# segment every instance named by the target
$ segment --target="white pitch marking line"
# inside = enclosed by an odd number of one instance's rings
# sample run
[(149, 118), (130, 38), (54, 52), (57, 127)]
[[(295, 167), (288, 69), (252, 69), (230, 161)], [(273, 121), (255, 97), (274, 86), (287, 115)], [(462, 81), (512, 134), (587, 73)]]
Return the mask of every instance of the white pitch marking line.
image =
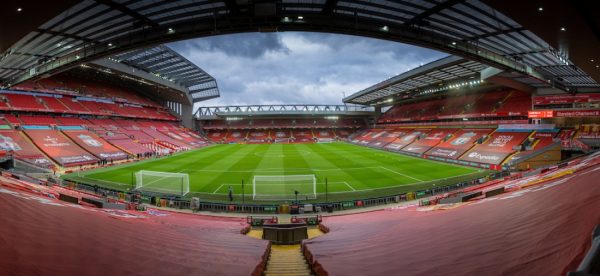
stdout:
[(424, 182), (424, 181), (414, 177), (398, 172), (382, 166), (380, 168), (384, 169), (393, 173), (407, 177), (420, 182)]
[(344, 181), (341, 183), (343, 183), (347, 186), (353, 191), (356, 191), (356, 189), (354, 188), (348, 183)]
[(225, 184), (222, 184), (211, 194), (216, 194), (218, 190), (219, 191)]

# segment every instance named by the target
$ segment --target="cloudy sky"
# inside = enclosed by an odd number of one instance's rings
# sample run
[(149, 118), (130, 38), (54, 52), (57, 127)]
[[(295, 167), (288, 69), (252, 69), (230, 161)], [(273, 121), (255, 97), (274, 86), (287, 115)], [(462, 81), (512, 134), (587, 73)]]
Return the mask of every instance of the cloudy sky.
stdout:
[(208, 37), (172, 43), (171, 47), (216, 78), (221, 94), (220, 98), (199, 103), (203, 106), (261, 104), (341, 104), (344, 93), (349, 95), (390, 77), (445, 56), (447, 54), (409, 45), (367, 38), (343, 35), (315, 33), (285, 32), (283, 33), (251, 33)]

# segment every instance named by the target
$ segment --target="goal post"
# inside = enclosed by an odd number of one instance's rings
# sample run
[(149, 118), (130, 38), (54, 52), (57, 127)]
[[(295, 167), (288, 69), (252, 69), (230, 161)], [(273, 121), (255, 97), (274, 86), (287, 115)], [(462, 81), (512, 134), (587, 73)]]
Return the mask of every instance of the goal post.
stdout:
[(135, 173), (135, 189), (141, 191), (166, 194), (170, 194), (184, 196), (189, 192), (189, 175), (184, 173), (177, 173), (153, 171), (141, 170)]
[(253, 178), (253, 200), (294, 200), (296, 197), (296, 192), (298, 192), (297, 199), (316, 199), (317, 195), (316, 188), (316, 179), (315, 175), (255, 175)]

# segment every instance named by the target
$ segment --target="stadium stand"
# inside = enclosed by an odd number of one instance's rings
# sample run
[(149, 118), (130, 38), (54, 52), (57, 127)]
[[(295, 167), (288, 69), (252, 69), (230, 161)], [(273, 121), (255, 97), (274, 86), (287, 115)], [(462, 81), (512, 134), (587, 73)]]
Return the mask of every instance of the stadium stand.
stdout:
[(313, 131), (314, 135), (320, 143), (321, 142), (329, 142), (334, 141), (335, 137), (336, 139), (336, 134), (331, 130), (323, 129), (319, 129), (321, 130), (315, 130)]
[(273, 138), (273, 142), (280, 143), (288, 143), (291, 137), (291, 130), (287, 129), (280, 129), (278, 130), (273, 130), (272, 133)]
[(499, 165), (509, 156), (517, 152), (520, 148), (521, 144), (530, 136), (531, 132), (529, 131), (522, 131), (518, 132), (514, 131), (502, 131), (498, 130), (490, 135), (490, 136), (486, 141), (481, 144), (477, 145), (459, 158), (459, 160), (471, 162)]
[(113, 112), (112, 112), (105, 107), (101, 102), (98, 102), (94, 100), (84, 100), (82, 99), (78, 101), (85, 109), (89, 110), (91, 114), (98, 115), (112, 115)]
[(368, 145), (372, 147), (381, 148), (392, 142), (397, 138), (402, 136), (406, 134), (409, 130), (403, 129), (387, 129), (382, 131), (381, 131), (371, 136), (371, 140)]
[(23, 125), (43, 125), (48, 126), (57, 124), (57, 122), (53, 117), (49, 116), (38, 116), (20, 115), (19, 118)]
[[(187, 274), (210, 275), (260, 275), (269, 245), (268, 241), (248, 237), (239, 233), (246, 219), (191, 215), (153, 209), (145, 212), (100, 209), (58, 201), (59, 192), (37, 185), (27, 185), (17, 181), (0, 178), (0, 210), (16, 210), (0, 215), (0, 224), (12, 227), (0, 227), (0, 235), (3, 239), (0, 249), (0, 275), (27, 275), (40, 273), (54, 275), (78, 274), (83, 275), (115, 275), (132, 274), (153, 275)], [(61, 193), (67, 193), (79, 200), (90, 195), (60, 189)], [(77, 265), (84, 261), (86, 265)]]
[(223, 142), (227, 135), (227, 130), (220, 130), (214, 129), (216, 130), (207, 130), (206, 133), (206, 137), (212, 141), (215, 142)]
[(225, 142), (228, 143), (237, 143), (245, 141), (248, 135), (248, 132), (245, 130), (232, 130), (228, 132), (225, 132), (227, 136)]
[(188, 129), (182, 128), (180, 129), (175, 129), (173, 135), (176, 135), (182, 138), (182, 140), (195, 147), (199, 146), (203, 146), (207, 145), (207, 140), (203, 137), (199, 135)]
[(417, 140), (418, 140), (425, 136), (432, 129), (416, 129), (411, 131), (407, 131), (405, 135), (397, 138), (392, 141), (391, 143), (387, 144), (384, 148), (389, 150), (400, 151), (401, 149)]
[(12, 107), (8, 106), (7, 101), (8, 101), (6, 97), (2, 94), (0, 94), (0, 110), (10, 110), (11, 108)]
[(521, 116), (527, 115), (527, 110), (531, 110), (532, 102), (531, 95), (522, 91), (501, 89), (501, 90), (478, 93), (451, 95), (445, 97), (434, 99), (426, 99), (419, 102), (404, 103), (395, 105), (387, 111), (379, 118), (378, 123), (383, 124), (409, 122), (424, 120), (435, 120), (467, 118)]
[(187, 150), (191, 148), (191, 145), (186, 143), (186, 142), (175, 139), (168, 136), (162, 133), (157, 130), (150, 127), (146, 127), (141, 130), (144, 132), (149, 136), (155, 139), (155, 143), (156, 142), (160, 145), (176, 151)]
[(102, 98), (117, 100), (117, 101), (149, 106), (155, 107), (159, 107), (156, 103), (125, 90), (124, 89), (113, 85), (67, 76), (61, 75), (43, 79), (36, 82), (35, 83), (29, 82), (22, 83), (15, 87), (17, 89), (27, 91), (36, 91), (75, 96), (82, 96)]
[(496, 110), (499, 113), (508, 113), (509, 115), (520, 114), (524, 114), (528, 110), (532, 110), (532, 98), (530, 94), (521, 91), (515, 90), (516, 91), (511, 91), (507, 99), (503, 101), (501, 106)]
[(22, 121), (16, 116), (12, 114), (4, 114), (3, 116), (5, 120), (13, 126), (22, 124)]
[(254, 130), (250, 130), (247, 135), (247, 142), (250, 143), (263, 143), (268, 141), (266, 140), (270, 137), (269, 134), (269, 130), (267, 129), (258, 129)]
[[(583, 168), (579, 173), (541, 182), (536, 174), (530, 180), (537, 185), (515, 188), (520, 192), (501, 196), (499, 200), (481, 199), (465, 207), (456, 207), (450, 212), (427, 208), (412, 207), (383, 210), (361, 214), (324, 217), (323, 223), (330, 233), (304, 242), (303, 249), (317, 275), (331, 273), (342, 275), (352, 275), (359, 271), (367, 271), (374, 275), (394, 275), (401, 269), (403, 275), (493, 275), (497, 274), (510, 275), (534, 274), (539, 275), (563, 275), (576, 268), (589, 243), (590, 232), (600, 219), (600, 201), (594, 199), (600, 197), (600, 190), (595, 188), (600, 172), (597, 162), (589, 168)], [(472, 246), (475, 239), (478, 246)], [(571, 166), (564, 169), (573, 171)], [(512, 185), (505, 183), (501, 186)]]
[(80, 114), (91, 114), (92, 112), (84, 106), (78, 101), (75, 98), (66, 96), (61, 98), (57, 98), (57, 100), (68, 108), (69, 112), (69, 113)]
[(438, 144), (442, 141), (448, 140), (453, 133), (456, 132), (456, 129), (434, 129), (427, 133), (418, 140), (402, 148), (402, 151), (421, 155), (430, 149)]
[(466, 128), (460, 130), (453, 134), (451, 138), (441, 142), (436, 146), (431, 149), (424, 154), (427, 156), (433, 156), (453, 159), (457, 159), (465, 152), (475, 145), (475, 143), (493, 131), (492, 129), (474, 129)]
[(576, 125), (577, 131), (572, 140), (581, 142), (588, 146), (595, 147), (600, 147), (600, 124), (582, 124), (577, 126)]
[(137, 142), (133, 140), (126, 136), (124, 138), (123, 136), (111, 137), (104, 136), (104, 139), (109, 142), (117, 148), (134, 156), (147, 154), (153, 152), (150, 148), (143, 145), (148, 143)]
[(46, 129), (32, 129), (23, 131), (33, 142), (40, 149), (47, 155), (63, 167), (69, 167), (81, 165), (97, 163), (98, 159), (72, 142), (60, 132), (56, 130)]
[(66, 106), (60, 101), (56, 98), (52, 96), (48, 96), (44, 97), (38, 97), (41, 101), (47, 108), (50, 112), (68, 112), (69, 110), (67, 106)]
[(555, 138), (559, 130), (553, 129), (549, 131), (537, 131), (529, 138), (523, 144), (521, 151), (511, 156), (509, 162), (517, 162), (528, 158), (535, 154), (543, 153), (549, 157), (550, 157), (546, 150), (553, 150), (557, 151), (554, 158), (551, 161), (553, 162), (542, 164), (545, 165), (549, 165), (557, 162), (557, 160), (560, 161), (560, 140), (556, 139)]
[(600, 139), (600, 125), (594, 124), (586, 124), (578, 126), (579, 131), (578, 132), (576, 138), (587, 139)]
[(465, 110), (465, 103), (471, 103), (475, 102), (480, 95), (474, 93), (467, 94), (457, 95), (450, 99), (446, 98), (446, 103), (443, 107), (441, 111), (437, 116), (442, 119), (446, 118), (450, 118), (457, 115), (463, 114)]
[(381, 131), (384, 131), (381, 129), (368, 129), (357, 132), (353, 135), (353, 139), (350, 141), (357, 144), (368, 144), (370, 141), (372, 136)]
[(7, 99), (9, 104), (14, 110), (29, 111), (46, 111), (46, 107), (41, 104), (37, 98), (32, 95), (26, 94), (4, 94)]
[[(60, 77), (54, 77), (42, 80), (35, 84), (27, 83), (16, 86), (14, 91), (2, 91), (2, 95), (8, 104), (6, 109), (21, 111), (39, 111), (55, 113), (78, 114), (84, 114), (102, 116), (114, 116), (163, 120), (177, 120), (174, 116), (168, 113), (165, 108), (160, 106), (155, 103), (136, 94), (108, 84), (77, 79), (63, 80), (53, 80)], [(59, 85), (68, 85), (63, 88)]]
[(98, 158), (107, 160), (114, 161), (120, 160), (128, 158), (127, 154), (113, 146), (95, 134), (90, 132), (86, 130), (64, 130), (63, 133), (81, 147), (94, 155)]
[(339, 130), (334, 130), (335, 135), (341, 138), (348, 138), (354, 131), (355, 130), (346, 129), (343, 129)]
[(14, 152), (14, 153), (18, 159), (37, 166), (45, 168), (49, 168), (54, 166), (51, 160), (46, 157), (22, 132), (13, 130), (6, 130), (2, 129), (4, 130), (0, 130), (0, 149)]
[(292, 135), (294, 139), (294, 142), (307, 143), (314, 142), (314, 136), (312, 130), (308, 129), (295, 129), (292, 131)]
[(482, 95), (477, 99), (475, 103), (467, 105), (465, 113), (479, 113), (483, 114), (492, 113), (496, 108), (500, 106), (501, 103), (508, 95), (507, 91), (502, 90), (501, 91), (497, 91), (482, 93)]
[(70, 126), (81, 126), (90, 124), (89, 121), (82, 119), (78, 117), (57, 117), (56, 120), (57, 120), (59, 125)]

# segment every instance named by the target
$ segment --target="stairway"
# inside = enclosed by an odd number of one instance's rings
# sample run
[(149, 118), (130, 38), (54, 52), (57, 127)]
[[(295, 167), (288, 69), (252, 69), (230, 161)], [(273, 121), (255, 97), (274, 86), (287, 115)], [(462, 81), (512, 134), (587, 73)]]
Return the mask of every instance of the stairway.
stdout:
[(288, 276), (305, 275), (303, 276), (313, 275), (307, 262), (303, 254), (302, 254), (300, 245), (278, 245), (272, 244), (271, 250), (264, 274), (266, 276), (284, 275)]

